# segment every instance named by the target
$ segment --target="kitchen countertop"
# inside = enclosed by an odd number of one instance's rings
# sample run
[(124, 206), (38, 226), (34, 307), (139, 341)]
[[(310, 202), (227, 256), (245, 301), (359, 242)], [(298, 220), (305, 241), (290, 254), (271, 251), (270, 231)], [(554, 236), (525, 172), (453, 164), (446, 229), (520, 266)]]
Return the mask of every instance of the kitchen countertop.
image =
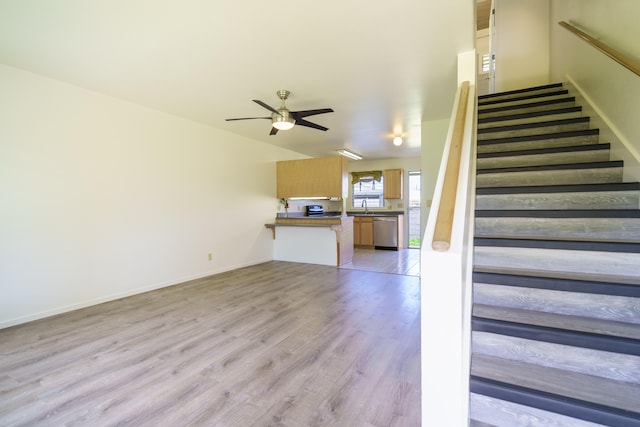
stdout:
[(403, 211), (370, 211), (366, 214), (362, 211), (347, 211), (347, 215), (350, 216), (374, 217), (377, 216), (396, 216), (403, 215), (406, 213)]

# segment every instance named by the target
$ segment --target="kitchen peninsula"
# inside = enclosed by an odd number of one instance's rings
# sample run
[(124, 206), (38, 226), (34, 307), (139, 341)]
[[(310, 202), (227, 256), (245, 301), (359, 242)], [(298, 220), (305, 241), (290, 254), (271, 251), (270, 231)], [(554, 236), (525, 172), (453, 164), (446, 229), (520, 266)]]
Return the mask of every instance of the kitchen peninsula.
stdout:
[(274, 242), (274, 259), (276, 260), (338, 266), (351, 262), (353, 255), (353, 217), (330, 214), (316, 217), (302, 216), (276, 217), (275, 222), (264, 225), (272, 230)]

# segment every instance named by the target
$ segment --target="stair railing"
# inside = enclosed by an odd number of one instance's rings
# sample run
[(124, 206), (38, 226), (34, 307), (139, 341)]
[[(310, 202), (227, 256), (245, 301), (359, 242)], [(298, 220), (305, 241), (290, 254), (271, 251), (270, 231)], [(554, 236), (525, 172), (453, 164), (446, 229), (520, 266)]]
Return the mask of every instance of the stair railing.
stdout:
[(448, 132), (433, 199), (431, 211), (438, 215), (429, 215), (423, 241), (432, 243), (423, 245), (421, 252), (421, 274), (422, 422), (422, 426), (447, 425), (468, 425), (469, 368), (470, 364), (471, 282), (473, 247), (473, 212), (475, 208), (475, 170), (476, 106), (475, 86), (466, 81), (459, 85), (454, 104)]
[(640, 63), (632, 58), (624, 54), (612, 47), (604, 43), (565, 21), (560, 21), (558, 24), (571, 32), (575, 34), (583, 40), (623, 66), (636, 74), (640, 76)]

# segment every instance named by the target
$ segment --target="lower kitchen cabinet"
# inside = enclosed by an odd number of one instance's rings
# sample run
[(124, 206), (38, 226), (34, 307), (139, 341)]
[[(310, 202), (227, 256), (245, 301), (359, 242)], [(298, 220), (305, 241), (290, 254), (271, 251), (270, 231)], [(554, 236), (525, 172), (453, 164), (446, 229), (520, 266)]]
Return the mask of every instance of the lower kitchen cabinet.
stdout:
[(354, 219), (354, 246), (358, 247), (369, 248), (373, 248), (374, 244), (373, 233), (373, 217), (369, 217), (355, 216)]

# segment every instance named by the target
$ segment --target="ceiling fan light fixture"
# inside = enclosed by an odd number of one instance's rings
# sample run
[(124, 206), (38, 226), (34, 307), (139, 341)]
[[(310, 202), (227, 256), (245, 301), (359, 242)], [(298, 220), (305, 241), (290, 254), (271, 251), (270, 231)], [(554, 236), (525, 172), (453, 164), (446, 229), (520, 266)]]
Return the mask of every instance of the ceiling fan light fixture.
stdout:
[(288, 110), (281, 109), (278, 113), (272, 113), (272, 126), (279, 130), (288, 130), (294, 127), (296, 120), (290, 115)]
[(353, 160), (361, 160), (363, 157), (357, 154), (345, 149), (341, 149), (336, 151), (341, 155), (349, 158)]

